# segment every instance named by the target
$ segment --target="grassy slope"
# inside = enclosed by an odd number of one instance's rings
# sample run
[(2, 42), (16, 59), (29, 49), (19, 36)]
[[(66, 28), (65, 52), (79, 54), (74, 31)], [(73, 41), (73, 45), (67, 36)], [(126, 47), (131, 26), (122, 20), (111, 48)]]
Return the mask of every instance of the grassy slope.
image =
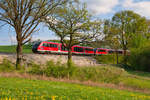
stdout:
[(130, 73), (130, 74), (139, 76), (144, 77), (149, 77), (150, 79), (150, 73), (149, 72), (145, 72), (135, 71), (130, 71), (129, 69), (128, 73)]
[(128, 71), (128, 73), (129, 75), (122, 80), (122, 84), (123, 83), (128, 86), (131, 87), (139, 88), (144, 89), (146, 89), (150, 90), (150, 73), (146, 72), (140, 72), (132, 71)]
[[(42, 100), (46, 99), (48, 100), (150, 100), (150, 95), (148, 95), (140, 93), (131, 92), (120, 90), (105, 88), (94, 87), (81, 85), (76, 84), (72, 84), (61, 82), (46, 81), (34, 80), (23, 79), (15, 78), (8, 78), (0, 77), (0, 98), (6, 98), (10, 97), (14, 98), (18, 97), (20, 99), (25, 97), (26, 98), (30, 99)], [(54, 98), (56, 95), (56, 98), (54, 99)], [(53, 99), (51, 99), (52, 97)]]
[[(12, 46), (0, 46), (0, 52), (7, 53), (15, 53), (16, 51), (16, 46), (14, 45)], [(23, 48), (23, 53), (32, 53), (32, 46), (28, 45), (24, 45)]]

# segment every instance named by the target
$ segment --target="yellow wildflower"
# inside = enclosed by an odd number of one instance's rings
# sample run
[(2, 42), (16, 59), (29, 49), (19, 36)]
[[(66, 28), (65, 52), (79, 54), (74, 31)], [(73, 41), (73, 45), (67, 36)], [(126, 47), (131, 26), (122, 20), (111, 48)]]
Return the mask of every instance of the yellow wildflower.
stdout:
[(54, 99), (58, 96), (52, 96), (52, 98), (51, 96), (52, 100), (56, 100)]

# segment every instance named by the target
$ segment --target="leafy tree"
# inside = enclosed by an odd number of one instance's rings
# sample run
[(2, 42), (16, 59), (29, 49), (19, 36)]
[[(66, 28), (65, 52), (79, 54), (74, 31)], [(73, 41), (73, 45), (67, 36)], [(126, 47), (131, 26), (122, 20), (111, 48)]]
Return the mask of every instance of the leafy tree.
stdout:
[(150, 41), (148, 40), (146, 41), (145, 41), (144, 45), (141, 45), (141, 46), (137, 48), (133, 48), (131, 49), (131, 53), (129, 59), (128, 58), (128, 63), (131, 69), (135, 70), (144, 71), (150, 72)]
[(147, 20), (148, 29), (146, 34), (146, 38), (150, 40), (150, 20)]
[(116, 62), (118, 65), (119, 62), (118, 57), (119, 59), (118, 55), (119, 57), (118, 53), (118, 49), (120, 49), (120, 45), (119, 38), (117, 34), (118, 30), (114, 27), (113, 26), (112, 22), (109, 20), (105, 20), (104, 23), (104, 28), (103, 33), (105, 34), (105, 38), (104, 39), (106, 44), (104, 45), (108, 45), (111, 49), (115, 49), (114, 50), (113, 54), (114, 52), (116, 56)]
[(32, 33), (35, 32), (36, 28), (39, 24), (44, 16), (47, 16), (53, 13), (56, 7), (57, 7), (60, 5), (61, 5), (67, 1), (65, 0), (0, 0), (0, 21), (2, 21), (14, 28), (16, 34), (17, 46), (16, 50), (17, 52), (16, 68), (19, 69), (17, 68), (21, 65), (22, 59), (22, 46), (29, 41), (30, 41)]
[(117, 33), (114, 34), (117, 35), (119, 37), (119, 41), (123, 50), (124, 50), (124, 63), (125, 65), (127, 61), (126, 56), (126, 52), (128, 48), (129, 50), (130, 45), (129, 45), (131, 40), (136, 37), (132, 37), (134, 36), (138, 36), (140, 35), (145, 36), (146, 31), (147, 33), (148, 25), (147, 26), (146, 21), (145, 17), (141, 17), (141, 16), (137, 14), (132, 11), (122, 11), (117, 13), (113, 16), (112, 20), (112, 24), (113, 28), (117, 31), (113, 31)]
[(69, 68), (71, 66), (70, 63), (72, 58), (72, 54), (71, 50), (72, 46), (77, 45), (82, 43), (86, 43), (91, 41), (95, 38), (99, 36), (101, 33), (101, 22), (99, 21), (91, 21), (91, 16), (86, 9), (85, 5), (82, 5), (82, 6), (77, 3), (70, 3), (66, 5), (58, 10), (59, 11), (52, 16), (53, 17), (46, 18), (46, 22), (50, 30), (54, 31), (59, 38), (60, 36), (60, 40), (63, 45), (68, 49), (68, 64)]

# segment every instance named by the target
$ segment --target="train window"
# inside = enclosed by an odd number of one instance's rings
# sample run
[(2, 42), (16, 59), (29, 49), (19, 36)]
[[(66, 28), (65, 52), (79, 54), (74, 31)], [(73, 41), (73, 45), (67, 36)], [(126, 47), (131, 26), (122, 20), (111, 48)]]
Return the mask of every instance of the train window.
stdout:
[(48, 47), (48, 44), (47, 43), (43, 43), (44, 48), (45, 47)]
[(78, 47), (74, 47), (74, 51), (79, 52), (83, 52), (83, 48)]
[(98, 50), (98, 52), (106, 52), (106, 50), (100, 50), (102, 49)]
[(93, 49), (89, 48), (85, 48), (85, 50), (89, 51), (93, 51)]
[(122, 51), (118, 51), (119, 54), (122, 54)]
[(50, 47), (53, 47), (53, 44), (50, 44)]
[(42, 42), (38, 42), (34, 44), (33, 47), (38, 47), (41, 43)]
[(47, 47), (50, 47), (50, 44), (47, 44)]
[(49, 44), (49, 47), (57, 48), (57, 45), (55, 44)]
[(57, 48), (57, 46), (58, 45), (54, 44), (54, 47)]
[(107, 52), (111, 54), (115, 52), (111, 50)]
[(66, 51), (68, 51), (67, 48), (61, 45), (61, 50)]

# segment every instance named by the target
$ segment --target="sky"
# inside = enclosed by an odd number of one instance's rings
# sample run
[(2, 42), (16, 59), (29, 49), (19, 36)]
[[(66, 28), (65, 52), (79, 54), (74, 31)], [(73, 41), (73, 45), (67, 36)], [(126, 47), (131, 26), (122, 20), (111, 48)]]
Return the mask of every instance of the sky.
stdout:
[[(147, 17), (145, 18), (150, 19), (150, 0), (79, 0), (87, 4), (87, 8), (92, 15), (97, 18), (104, 19), (111, 19), (113, 15), (117, 12), (124, 10), (131, 10), (141, 15), (142, 16)], [(4, 25), (6, 26), (0, 27), (0, 45), (12, 45), (16, 44), (16, 38), (14, 30), (8, 25)], [(33, 34), (32, 39), (32, 40), (36, 40), (38, 39), (42, 40), (57, 39), (57, 38), (54, 33), (47, 28), (44, 24), (41, 24), (36, 28), (40, 30)]]

